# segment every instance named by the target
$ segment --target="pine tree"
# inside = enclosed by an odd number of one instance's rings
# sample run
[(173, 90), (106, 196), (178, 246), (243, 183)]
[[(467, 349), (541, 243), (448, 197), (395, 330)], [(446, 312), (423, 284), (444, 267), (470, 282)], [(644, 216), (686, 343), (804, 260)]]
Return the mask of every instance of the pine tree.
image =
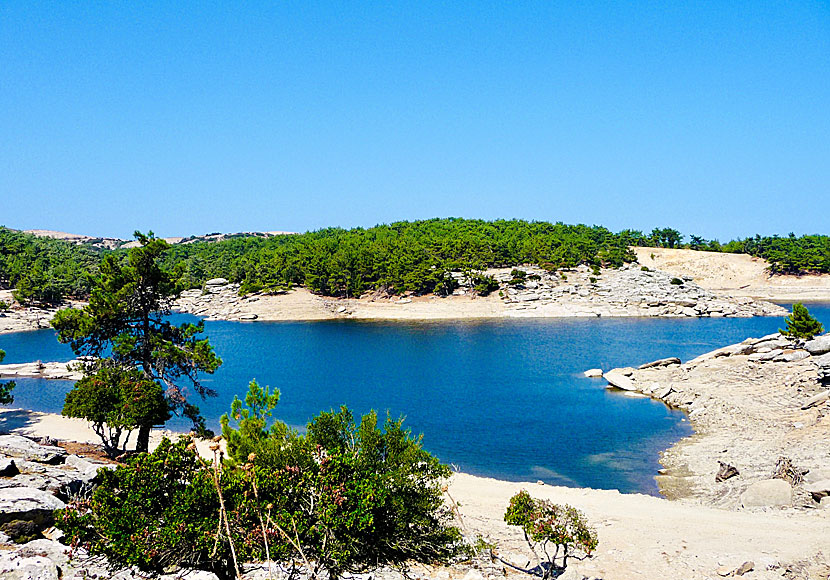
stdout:
[(795, 303), (792, 307), (792, 311), (791, 315), (785, 318), (787, 328), (778, 330), (783, 335), (794, 338), (811, 339), (815, 336), (823, 332), (823, 325), (809, 313), (808, 309), (801, 303)]

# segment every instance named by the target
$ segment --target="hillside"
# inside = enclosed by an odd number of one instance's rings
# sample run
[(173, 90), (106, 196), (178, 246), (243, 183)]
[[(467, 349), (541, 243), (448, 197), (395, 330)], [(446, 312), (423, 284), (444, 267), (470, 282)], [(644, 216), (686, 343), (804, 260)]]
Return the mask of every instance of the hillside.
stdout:
[(830, 274), (778, 275), (771, 275), (768, 270), (768, 264), (765, 260), (745, 254), (739, 254), (647, 247), (633, 248), (640, 264), (649, 268), (664, 271), (676, 276), (689, 276), (700, 286), (719, 294), (728, 294), (782, 302), (799, 301), (830, 301)]

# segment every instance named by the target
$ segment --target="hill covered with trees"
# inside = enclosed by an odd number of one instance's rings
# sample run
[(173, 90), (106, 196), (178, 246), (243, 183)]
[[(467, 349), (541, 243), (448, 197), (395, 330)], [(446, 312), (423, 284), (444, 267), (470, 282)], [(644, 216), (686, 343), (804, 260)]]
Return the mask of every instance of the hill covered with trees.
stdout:
[[(220, 277), (242, 284), (241, 292), (274, 291), (300, 284), (323, 295), (355, 297), (372, 290), (382, 289), (394, 293), (404, 292), (450, 294), (456, 283), (449, 272), (465, 272), (484, 289), (489, 282), (482, 273), (486, 268), (536, 264), (550, 270), (567, 269), (583, 263), (595, 267), (616, 267), (635, 259), (630, 246), (681, 248), (748, 254), (768, 260), (772, 273), (830, 272), (830, 236), (758, 236), (722, 243), (693, 235), (688, 238), (673, 228), (656, 228), (647, 234), (634, 229), (615, 233), (603, 227), (520, 220), (480, 220), (448, 218), (384, 224), (369, 228), (328, 228), (306, 233), (272, 236), (253, 234), (221, 237), (219, 241), (201, 241), (185, 237), (186, 243), (171, 244), (164, 257), (164, 266), (175, 273), (181, 288), (200, 287), (208, 279)], [(16, 296), (20, 302), (55, 302), (66, 296), (84, 297), (103, 257), (109, 254), (125, 260), (126, 252), (40, 237), (0, 227), (0, 284), (16, 289)]]

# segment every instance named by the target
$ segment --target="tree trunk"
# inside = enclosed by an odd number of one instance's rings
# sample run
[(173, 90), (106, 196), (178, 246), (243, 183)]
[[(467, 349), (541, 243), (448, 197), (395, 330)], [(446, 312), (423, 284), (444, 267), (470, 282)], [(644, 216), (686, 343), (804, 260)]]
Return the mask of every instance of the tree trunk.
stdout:
[(147, 425), (141, 425), (139, 428), (137, 437), (136, 442), (136, 452), (142, 452), (147, 453), (149, 445), (149, 437), (151, 429), (151, 426)]

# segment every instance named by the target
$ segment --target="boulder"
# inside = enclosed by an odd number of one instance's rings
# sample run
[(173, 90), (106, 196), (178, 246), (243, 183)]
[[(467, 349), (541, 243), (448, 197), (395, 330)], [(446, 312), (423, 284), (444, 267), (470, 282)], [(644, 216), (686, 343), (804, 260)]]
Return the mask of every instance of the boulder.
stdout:
[(801, 408), (802, 410), (806, 410), (812, 407), (820, 404), (830, 399), (830, 391), (824, 391), (813, 396), (804, 403)]
[(0, 454), (10, 457), (19, 458), (29, 461), (43, 463), (58, 464), (63, 462), (67, 454), (65, 450), (59, 447), (40, 445), (29, 439), (18, 435), (0, 435)]
[(638, 368), (642, 370), (643, 369), (662, 367), (681, 364), (681, 360), (676, 357), (670, 357), (653, 361), (639, 366)]
[(780, 355), (773, 360), (776, 362), (795, 362), (807, 358), (811, 355), (804, 350), (791, 350), (789, 351), (785, 351)]
[(0, 489), (0, 526), (16, 520), (25, 521), (30, 521), (43, 528), (48, 527), (53, 521), (53, 511), (65, 508), (65, 503), (48, 492), (26, 487), (16, 487)]
[(603, 371), (600, 369), (589, 369), (583, 373), (584, 376), (588, 378), (601, 378), (603, 375)]
[(826, 334), (824, 335), (818, 336), (811, 340), (806, 342), (804, 346), (805, 350), (814, 356), (830, 353), (830, 334)]
[(5, 553), (0, 556), (0, 576), (5, 580), (58, 580), (60, 575), (56, 564), (46, 557), (40, 556), (25, 557), (14, 553)]
[(247, 314), (243, 314), (239, 315), (239, 319), (242, 320), (256, 320), (258, 317), (258, 315), (253, 313), (249, 313)]
[(18, 474), (19, 470), (15, 463), (14, 459), (7, 457), (0, 457), (0, 476), (5, 477), (10, 477)]
[(604, 378), (611, 386), (628, 391), (635, 391), (637, 389), (633, 381), (622, 373), (619, 369), (615, 369), (604, 374)]
[(228, 284), (229, 282), (227, 279), (223, 278), (219, 277), (221, 278), (216, 278), (209, 280), (205, 283), (207, 287), (208, 286), (223, 286)]
[(792, 506), (793, 493), (792, 488), (789, 483), (781, 479), (770, 479), (756, 482), (750, 485), (740, 496), (741, 505), (746, 508), (759, 507), (769, 507)]
[(804, 485), (804, 489), (811, 494), (814, 500), (820, 503), (824, 497), (830, 496), (830, 478), (816, 482), (810, 483)]

